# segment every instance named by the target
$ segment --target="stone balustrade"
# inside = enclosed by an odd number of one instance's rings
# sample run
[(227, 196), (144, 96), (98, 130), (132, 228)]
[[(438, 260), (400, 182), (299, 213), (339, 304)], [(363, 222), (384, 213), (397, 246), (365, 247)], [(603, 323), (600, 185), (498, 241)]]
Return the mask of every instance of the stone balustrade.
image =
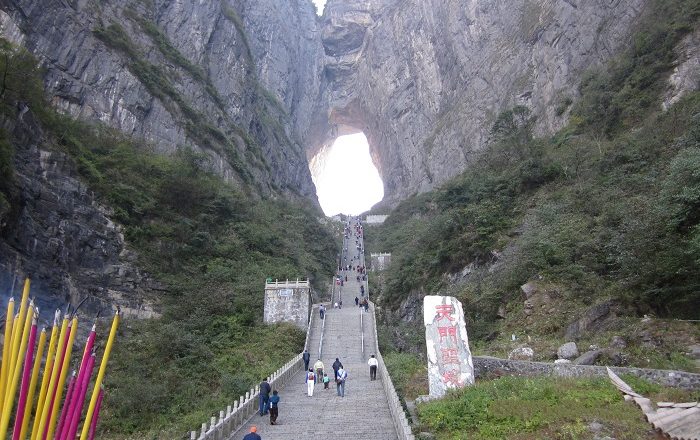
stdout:
[[(224, 410), (220, 411), (218, 417), (212, 416), (209, 423), (203, 423), (199, 435), (196, 430), (190, 432), (190, 440), (226, 440), (248, 421), (250, 417), (259, 410), (259, 384), (241, 396)], [(266, 379), (273, 389), (278, 389), (300, 370), (303, 366), (303, 360), (301, 352), (293, 358)], [(312, 310), (307, 329), (305, 345), (305, 350), (308, 349), (310, 334), (314, 318), (314, 314)]]
[(378, 370), (385, 393), (397, 435), (400, 440), (414, 440), (415, 438), (399, 398), (378, 347), (377, 328), (376, 322), (375, 307), (373, 303), (369, 303), (372, 312), (372, 316), (374, 321), (373, 326), (376, 356), (379, 365)]

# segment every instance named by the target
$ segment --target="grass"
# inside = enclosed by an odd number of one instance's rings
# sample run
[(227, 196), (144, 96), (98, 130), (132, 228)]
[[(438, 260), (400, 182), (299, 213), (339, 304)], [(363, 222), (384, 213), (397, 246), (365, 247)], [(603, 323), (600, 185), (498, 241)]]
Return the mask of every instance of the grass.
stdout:
[[(569, 379), (504, 377), (496, 380), (480, 382), (473, 386), (453, 392), (443, 399), (419, 405), (418, 410), (421, 430), (434, 433), (437, 439), (467, 439), (482, 440), (507, 438), (512, 439), (576, 439), (591, 438), (590, 423), (596, 422), (602, 425), (601, 434), (620, 439), (634, 440), (654, 437), (638, 408), (625, 402), (619, 392), (605, 379)], [(662, 388), (637, 379), (625, 377), (633, 388), (656, 401), (689, 401), (699, 398), (697, 394)]]
[[(639, 317), (649, 313), (661, 318), (697, 319), (700, 302), (700, 215), (700, 133), (699, 129), (700, 94), (693, 93), (664, 113), (659, 106), (665, 79), (673, 65), (675, 44), (696, 26), (700, 10), (697, 2), (656, 0), (632, 37), (633, 45), (604, 68), (590, 72), (581, 85), (581, 97), (575, 104), (564, 98), (560, 111), (570, 111), (569, 125), (549, 137), (533, 137), (534, 116), (521, 106), (503, 111), (494, 121), (490, 145), (468, 170), (437, 189), (400, 202), (383, 225), (367, 229), (367, 252), (392, 252), (392, 269), (385, 274), (380, 299), (384, 306), (396, 310), (407, 297), (439, 293), (456, 295), (465, 306), (471, 340), (484, 342), (509, 336), (513, 331), (556, 343), (574, 315), (600, 300), (611, 298), (619, 303), (622, 316)], [(520, 285), (537, 278), (557, 289), (552, 312), (540, 319), (528, 319), (523, 315)], [(682, 367), (689, 365), (674, 354), (684, 348), (668, 346), (668, 356), (675, 361), (650, 364)], [(459, 273), (468, 266), (471, 274), (455, 286), (445, 275)], [(502, 304), (509, 310), (505, 325), (495, 315)]]

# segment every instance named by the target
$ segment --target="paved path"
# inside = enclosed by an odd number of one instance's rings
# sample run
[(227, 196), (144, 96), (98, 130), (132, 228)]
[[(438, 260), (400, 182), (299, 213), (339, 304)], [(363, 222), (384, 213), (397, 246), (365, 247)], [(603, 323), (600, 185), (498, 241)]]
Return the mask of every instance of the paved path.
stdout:
[[(366, 362), (375, 346), (372, 311), (365, 313), (354, 305), (354, 298), (360, 291), (355, 272), (348, 272), (348, 282), (343, 285), (343, 309), (327, 308), (322, 360), (332, 378), (333, 371), (331, 366), (337, 356), (348, 372), (344, 398), (338, 397), (332, 380), (328, 390), (324, 390), (322, 384), (316, 384), (313, 397), (307, 396), (304, 372), (299, 372), (280, 392), (281, 398), (278, 425), (269, 426), (269, 416), (254, 415), (248, 423), (232, 436), (229, 440), (241, 440), (254, 423), (263, 440), (370, 440), (392, 440), (397, 439), (380, 376), (376, 381), (369, 381), (369, 369)], [(317, 360), (321, 328), (321, 320), (316, 319), (310, 335), (311, 366)], [(351, 260), (357, 254), (354, 236), (351, 235), (347, 259), (357, 265), (359, 260)], [(361, 337), (360, 316), (362, 312), (365, 341), (365, 355), (361, 349)]]

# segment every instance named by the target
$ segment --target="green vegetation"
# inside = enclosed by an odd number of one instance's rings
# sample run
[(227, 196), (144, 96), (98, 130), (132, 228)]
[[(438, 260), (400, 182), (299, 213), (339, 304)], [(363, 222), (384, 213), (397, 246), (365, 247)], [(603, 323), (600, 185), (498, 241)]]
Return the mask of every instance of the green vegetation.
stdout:
[[(519, 286), (536, 276), (542, 277), (571, 315), (601, 298), (618, 299), (626, 313), (697, 318), (700, 301), (700, 138), (700, 94), (691, 94), (666, 112), (659, 112), (664, 79), (672, 66), (674, 45), (698, 22), (700, 7), (695, 1), (670, 2), (658, 0), (634, 37), (634, 45), (606, 68), (591, 73), (581, 85), (582, 98), (573, 106), (570, 124), (550, 138), (537, 139), (532, 136), (533, 117), (525, 107), (516, 107), (501, 114), (493, 125), (491, 145), (469, 170), (436, 190), (410, 198), (399, 205), (382, 226), (367, 230), (368, 250), (393, 252), (392, 267), (382, 288), (382, 299), (388, 307), (395, 307), (409, 295), (442, 292), (449, 284), (444, 275), (474, 264), (469, 280), (455, 293), (466, 306), (472, 338), (483, 339), (501, 328), (495, 316), (500, 304), (509, 304), (508, 312), (521, 308)], [(550, 335), (563, 330), (564, 321), (528, 334)], [(526, 317), (518, 313), (518, 326), (522, 331)], [(496, 270), (487, 270), (496, 261)]]
[(245, 49), (245, 54), (248, 61), (251, 66), (254, 61), (243, 21), (238, 14), (235, 9), (229, 6), (225, 0), (221, 0), (221, 9), (224, 16), (226, 18), (233, 23), (233, 24), (240, 36)]
[(143, 31), (150, 36), (158, 49), (165, 58), (171, 62), (182, 68), (192, 76), (196, 80), (202, 84), (207, 92), (217, 105), (221, 111), (225, 112), (225, 106), (222, 99), (210, 79), (201, 67), (194, 64), (175, 48), (164, 33), (160, 30), (156, 24), (130, 9), (125, 12), (127, 16), (138, 23)]
[[(625, 402), (619, 392), (605, 379), (562, 379), (542, 378), (534, 379), (505, 377), (500, 379), (483, 382), (450, 394), (444, 399), (420, 405), (418, 409), (422, 429), (433, 432), (437, 439), (473, 439), (477, 440), (498, 439), (577, 439), (590, 438), (591, 434), (588, 425), (594, 421), (602, 425), (600, 435), (621, 439), (635, 440), (648, 437), (648, 428), (638, 408)], [(657, 401), (690, 401), (698, 399), (700, 395), (671, 389), (665, 389), (634, 378), (624, 377), (633, 388)]]
[[(155, 302), (163, 316), (150, 320), (126, 320), (120, 330), (106, 381), (108, 394), (100, 438), (176, 438), (195, 428), (302, 349), (305, 335), (299, 329), (288, 325), (267, 326), (262, 324), (263, 293), (262, 284), (266, 277), (285, 278), (309, 277), (319, 287), (332, 275), (337, 246), (332, 232), (318, 223), (321, 214), (309, 201), (260, 199), (230, 185), (206, 170), (204, 157), (184, 147), (171, 157), (155, 154), (150, 147), (106, 127), (76, 121), (53, 112), (44, 100), (37, 64), (26, 52), (6, 47), (1, 54), (6, 56), (1, 68), (10, 69), (7, 77), (24, 79), (11, 87), (0, 102), (3, 118), (18, 118), (17, 102), (25, 102), (44, 131), (44, 147), (63, 151), (72, 158), (81, 177), (111, 211), (111, 218), (122, 225), (128, 246), (137, 252), (139, 267), (160, 283), (158, 295), (147, 299)], [(5, 152), (15, 139), (1, 139), (2, 178), (12, 174), (4, 172), (8, 160)], [(124, 36), (111, 27), (112, 37)]]

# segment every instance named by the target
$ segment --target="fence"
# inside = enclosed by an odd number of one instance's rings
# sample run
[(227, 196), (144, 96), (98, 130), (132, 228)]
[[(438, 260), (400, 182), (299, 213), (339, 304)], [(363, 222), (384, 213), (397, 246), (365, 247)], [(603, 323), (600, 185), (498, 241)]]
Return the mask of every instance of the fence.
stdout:
[[(380, 374), (382, 383), (387, 399), (392, 418), (397, 435), (400, 440), (414, 440), (415, 438), (413, 434), (402, 405), (397, 394), (378, 347), (376, 318), (375, 316), (373, 325), (376, 354), (379, 366), (378, 370)], [(376, 316), (374, 304), (370, 303), (373, 315)]]
[[(226, 410), (221, 410), (218, 417), (212, 416), (209, 423), (203, 423), (198, 437), (196, 431), (190, 431), (190, 440), (225, 440), (244, 425), (252, 415), (258, 411), (259, 385), (252, 388), (232, 404), (227, 406)], [(285, 383), (302, 368), (303, 364), (302, 354), (298, 354), (266, 379), (273, 389), (278, 388)], [(309, 319), (304, 350), (308, 350), (309, 341), (314, 314), (312, 309)]]

